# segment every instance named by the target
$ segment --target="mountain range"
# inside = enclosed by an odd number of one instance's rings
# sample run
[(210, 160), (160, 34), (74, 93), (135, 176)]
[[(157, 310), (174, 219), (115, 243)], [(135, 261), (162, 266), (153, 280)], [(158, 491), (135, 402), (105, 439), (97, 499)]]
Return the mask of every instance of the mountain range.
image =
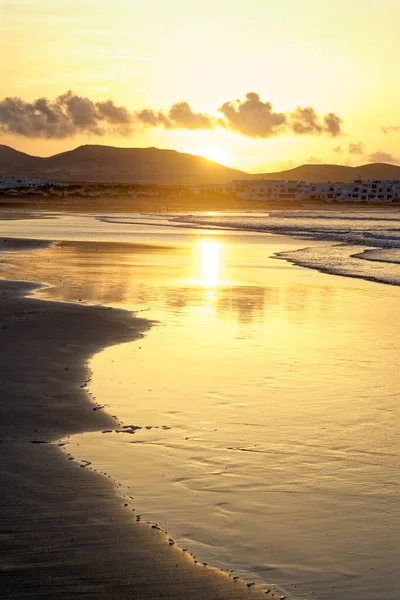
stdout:
[(292, 169), (273, 173), (265, 173), (251, 174), (224, 166), (199, 156), (168, 150), (153, 148), (120, 148), (98, 145), (84, 145), (73, 150), (47, 157), (39, 157), (26, 154), (4, 145), (0, 145), (0, 177), (34, 177), (51, 180), (81, 183), (146, 183), (194, 185), (227, 183), (234, 179), (266, 179), (301, 180), (309, 182), (326, 182), (330, 181), (351, 182), (357, 179), (400, 179), (400, 166), (382, 163), (367, 164), (359, 167), (352, 167), (336, 165), (308, 164)]

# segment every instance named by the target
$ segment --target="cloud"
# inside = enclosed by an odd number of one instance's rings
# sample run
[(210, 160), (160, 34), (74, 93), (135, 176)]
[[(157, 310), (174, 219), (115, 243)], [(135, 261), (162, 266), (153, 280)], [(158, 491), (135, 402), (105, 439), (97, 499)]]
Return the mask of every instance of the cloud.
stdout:
[(335, 153), (339, 153), (339, 155), (342, 151), (342, 149), (340, 145), (336, 146), (338, 147), (333, 148), (333, 150)]
[(218, 110), (225, 118), (228, 128), (241, 134), (249, 137), (258, 138), (269, 138), (278, 135), (284, 130), (287, 125), (287, 116), (283, 113), (273, 112), (272, 105), (270, 102), (262, 102), (258, 94), (251, 92), (246, 94), (246, 98), (243, 102), (239, 100), (224, 103)]
[(309, 164), (322, 164), (323, 162), (322, 160), (317, 158), (313, 156), (309, 156), (306, 160), (305, 162)]
[(363, 155), (364, 153), (364, 146), (362, 142), (361, 141), (357, 143), (350, 143), (348, 147), (348, 153), (355, 155)]
[(183, 101), (174, 104), (166, 113), (162, 111), (154, 111), (150, 109), (144, 109), (135, 113), (135, 119), (141, 124), (155, 127), (162, 126), (168, 129), (178, 128), (191, 130), (208, 129), (213, 129), (218, 121), (202, 113), (195, 113), (187, 102)]
[(271, 102), (262, 102), (258, 94), (251, 92), (246, 95), (244, 102), (240, 100), (226, 102), (218, 109), (224, 117), (228, 128), (248, 137), (259, 138), (270, 138), (285, 133), (300, 135), (315, 134), (327, 134), (335, 137), (341, 133), (341, 126), (342, 120), (334, 113), (329, 113), (321, 118), (312, 107), (298, 107), (290, 112), (274, 112)]
[(150, 109), (143, 109), (135, 114), (136, 120), (141, 123), (145, 125), (154, 127), (163, 126), (167, 129), (171, 128), (171, 123), (169, 119), (160, 111), (156, 112)]
[(387, 153), (381, 150), (378, 151), (373, 153), (368, 156), (368, 162), (373, 163), (377, 162), (381, 163), (385, 163), (400, 164), (400, 159), (389, 153)]
[(311, 134), (327, 134), (335, 137), (341, 133), (341, 126), (342, 120), (334, 113), (329, 113), (322, 118), (318, 115), (313, 107), (309, 106), (307, 107), (298, 107), (290, 113), (290, 126), (293, 132), (300, 135)]
[(111, 122), (116, 123), (122, 125), (127, 125), (131, 123), (132, 118), (130, 113), (125, 107), (121, 106), (117, 106), (110, 100), (104, 102), (98, 102), (96, 105), (100, 116), (107, 119)]
[(339, 116), (332, 112), (331, 112), (324, 116), (325, 131), (333, 137), (335, 137), (341, 134), (341, 125), (343, 121)]
[(314, 109), (310, 106), (304, 108), (298, 107), (292, 112), (290, 116), (291, 122), (291, 127), (294, 133), (301, 134), (310, 134), (315, 133), (319, 134), (323, 131), (323, 127), (319, 121), (319, 118)]
[(76, 95), (70, 91), (52, 100), (43, 97), (28, 103), (17, 97), (9, 97), (0, 101), (0, 131), (26, 137), (57, 139), (67, 138), (79, 133), (100, 136), (111, 131), (126, 135), (131, 132), (132, 124), (132, 117), (125, 107), (117, 107), (112, 100), (95, 103), (87, 98)]
[(182, 101), (172, 105), (168, 113), (168, 117), (173, 124), (174, 127), (192, 130), (201, 129), (213, 129), (216, 121), (207, 115), (200, 113), (195, 113), (191, 108), (187, 102)]
[(303, 108), (298, 106), (290, 115), (291, 127), (294, 133), (299, 134), (320, 134), (325, 133), (334, 137), (338, 136), (341, 132), (341, 126), (342, 120), (334, 113), (329, 113), (323, 117), (321, 122), (321, 118), (311, 106)]
[(389, 126), (387, 127), (382, 127), (381, 130), (384, 134), (388, 134), (392, 132), (396, 133), (400, 133), (400, 126)]
[(29, 102), (17, 97), (10, 97), (0, 100), (0, 133), (7, 133), (32, 138), (61, 139), (71, 137), (78, 134), (101, 136), (108, 134), (130, 135), (137, 129), (145, 127), (163, 127), (167, 129), (206, 130), (221, 128), (234, 131), (246, 137), (267, 139), (285, 134), (306, 135), (314, 134), (336, 136), (341, 133), (341, 120), (334, 112), (320, 117), (312, 107), (298, 107), (291, 112), (275, 112), (270, 102), (263, 102), (258, 94), (249, 92), (243, 101), (239, 100), (225, 102), (218, 110), (222, 116), (214, 117), (202, 112), (195, 112), (186, 101), (175, 102), (169, 109), (156, 111), (151, 108), (146, 108), (132, 112), (125, 107), (116, 105), (112, 100), (97, 102), (69, 91), (54, 99), (42, 98)]

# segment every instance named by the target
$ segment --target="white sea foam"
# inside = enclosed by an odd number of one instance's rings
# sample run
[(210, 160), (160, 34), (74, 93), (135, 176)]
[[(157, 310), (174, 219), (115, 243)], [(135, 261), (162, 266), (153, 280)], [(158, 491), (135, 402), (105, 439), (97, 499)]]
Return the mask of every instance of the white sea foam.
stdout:
[(178, 217), (174, 221), (198, 226), (219, 227), (249, 231), (255, 231), (292, 236), (304, 240), (308, 239), (331, 242), (325, 246), (307, 248), (279, 254), (277, 258), (283, 258), (301, 266), (317, 269), (321, 271), (345, 276), (356, 277), (393, 285), (400, 285), (400, 213), (392, 211), (367, 213), (321, 212), (293, 211), (289, 212), (273, 212), (263, 215), (249, 215), (231, 216), (226, 215)]

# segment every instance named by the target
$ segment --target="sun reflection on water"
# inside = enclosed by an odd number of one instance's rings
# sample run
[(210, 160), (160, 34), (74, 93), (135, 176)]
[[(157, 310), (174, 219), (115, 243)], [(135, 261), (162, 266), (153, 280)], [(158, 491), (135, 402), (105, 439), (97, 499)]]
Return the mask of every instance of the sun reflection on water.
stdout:
[(200, 254), (200, 272), (199, 281), (200, 285), (208, 288), (217, 286), (221, 283), (220, 278), (222, 266), (222, 244), (218, 242), (201, 241), (198, 245), (198, 249)]

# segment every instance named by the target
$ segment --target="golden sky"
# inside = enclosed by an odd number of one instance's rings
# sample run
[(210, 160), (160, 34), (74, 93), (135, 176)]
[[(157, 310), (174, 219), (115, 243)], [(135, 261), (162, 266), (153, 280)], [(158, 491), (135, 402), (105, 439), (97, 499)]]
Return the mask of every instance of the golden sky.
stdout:
[[(400, 162), (400, 0), (203, 0), (197, 3), (177, 0), (0, 0), (0, 142), (33, 154), (48, 155), (89, 142), (122, 146), (154, 146), (201, 154), (229, 166), (251, 171), (271, 171), (308, 162), (323, 162), (358, 165), (369, 161)], [(39, 110), (35, 101), (41, 97), (48, 100)], [(298, 107), (312, 107), (314, 112), (295, 112)], [(324, 118), (332, 112), (339, 120), (332, 123)], [(62, 123), (53, 127), (55, 110)], [(56, 101), (70, 89), (74, 94)]]

